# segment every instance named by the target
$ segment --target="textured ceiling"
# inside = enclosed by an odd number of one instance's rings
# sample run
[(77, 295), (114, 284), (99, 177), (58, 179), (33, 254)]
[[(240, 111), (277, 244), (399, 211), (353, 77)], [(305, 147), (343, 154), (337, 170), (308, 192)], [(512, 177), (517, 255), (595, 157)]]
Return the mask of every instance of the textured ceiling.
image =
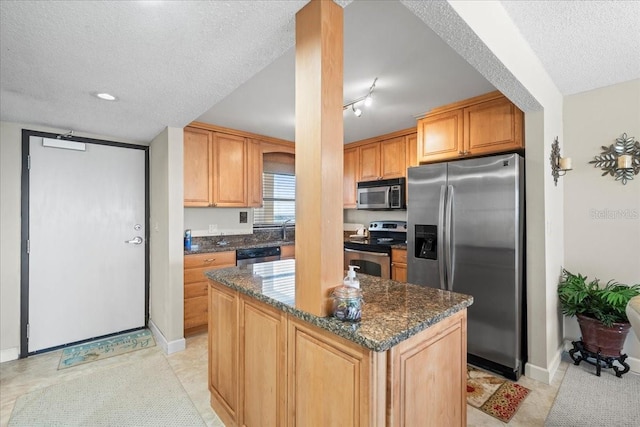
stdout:
[[(183, 127), (283, 53), (294, 44), (294, 14), (307, 2), (290, 0), (261, 2), (241, 1), (136, 2), (132, 1), (4, 1), (0, 1), (0, 84), (0, 118), (4, 121), (40, 124), (148, 142), (167, 126)], [(94, 91), (106, 91), (120, 98), (118, 102), (103, 102), (91, 96)]]
[(640, 78), (640, 1), (580, 1), (502, 1), (503, 6), (533, 50), (562, 94), (568, 95)]
[[(293, 82), (289, 76), (293, 69), (294, 15), (307, 1), (155, 1), (25, 1), (0, 0), (0, 119), (148, 142), (167, 126), (182, 127), (197, 118), (286, 139), (293, 139)], [(345, 142), (414, 125), (415, 116), (437, 105), (490, 90), (508, 80), (513, 93), (505, 92), (522, 108), (534, 104), (504, 71), (499, 63), (473, 34), (456, 34), (470, 31), (446, 2), (382, 1), (338, 1), (345, 9), (345, 102), (364, 95), (374, 77), (379, 77), (374, 107), (357, 119), (345, 112)], [(502, 1), (503, 6), (563, 94), (575, 93), (640, 77), (640, 1)], [(107, 91), (119, 97), (119, 102), (107, 103), (89, 95), (96, 91)], [(447, 46), (461, 52), (468, 63)]]

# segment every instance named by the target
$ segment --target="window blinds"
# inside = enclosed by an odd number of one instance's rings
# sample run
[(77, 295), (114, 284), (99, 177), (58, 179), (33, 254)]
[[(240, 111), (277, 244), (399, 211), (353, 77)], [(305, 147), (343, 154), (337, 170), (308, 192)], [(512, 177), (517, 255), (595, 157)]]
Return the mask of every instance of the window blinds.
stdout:
[(259, 225), (266, 225), (281, 224), (285, 221), (290, 220), (295, 221), (295, 175), (263, 172), (263, 208), (254, 208), (254, 224)]

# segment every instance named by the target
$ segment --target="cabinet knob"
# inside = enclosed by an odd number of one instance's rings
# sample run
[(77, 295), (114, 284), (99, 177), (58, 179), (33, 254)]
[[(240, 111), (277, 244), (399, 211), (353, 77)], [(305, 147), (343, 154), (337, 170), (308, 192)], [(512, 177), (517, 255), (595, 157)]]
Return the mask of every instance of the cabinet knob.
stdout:
[(206, 263), (210, 263), (214, 261), (216, 259), (205, 259), (204, 262)]

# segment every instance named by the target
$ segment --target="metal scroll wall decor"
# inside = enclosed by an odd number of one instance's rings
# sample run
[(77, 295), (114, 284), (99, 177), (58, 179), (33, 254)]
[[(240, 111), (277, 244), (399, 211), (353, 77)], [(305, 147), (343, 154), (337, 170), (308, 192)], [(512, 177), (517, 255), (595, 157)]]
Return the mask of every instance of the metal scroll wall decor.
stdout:
[(557, 186), (558, 177), (566, 175), (567, 171), (572, 169), (571, 166), (571, 158), (564, 158), (560, 156), (560, 150), (558, 138), (557, 136), (551, 146), (550, 164), (551, 162), (552, 175), (554, 179), (554, 184)]
[(594, 164), (594, 167), (599, 168), (603, 171), (602, 176), (611, 175), (617, 181), (621, 181), (623, 185), (626, 185), (627, 181), (632, 180), (634, 176), (640, 174), (640, 142), (636, 141), (634, 137), (629, 137), (624, 132), (621, 137), (617, 138), (615, 142), (608, 147), (602, 146), (602, 152), (600, 156), (595, 156), (593, 160), (588, 163)]

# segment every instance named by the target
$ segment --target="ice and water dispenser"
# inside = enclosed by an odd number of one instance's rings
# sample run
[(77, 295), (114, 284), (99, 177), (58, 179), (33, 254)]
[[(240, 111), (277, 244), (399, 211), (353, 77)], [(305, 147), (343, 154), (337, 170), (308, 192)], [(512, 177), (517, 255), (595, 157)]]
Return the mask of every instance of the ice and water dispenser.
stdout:
[(438, 260), (437, 245), (437, 225), (421, 225), (415, 224), (415, 257), (418, 258)]

